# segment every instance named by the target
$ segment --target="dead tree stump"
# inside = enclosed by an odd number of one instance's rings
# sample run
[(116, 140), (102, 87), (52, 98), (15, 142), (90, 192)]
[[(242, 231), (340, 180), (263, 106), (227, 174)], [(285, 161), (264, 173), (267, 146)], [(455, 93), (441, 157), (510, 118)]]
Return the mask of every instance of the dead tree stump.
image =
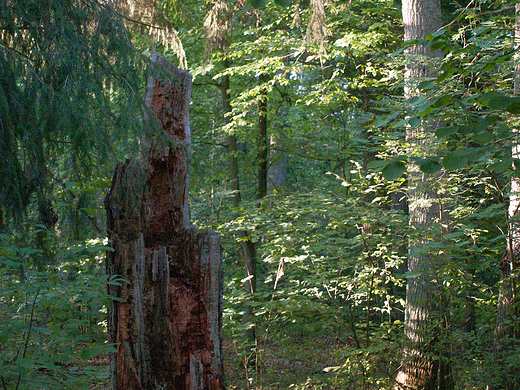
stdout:
[(118, 390), (219, 390), (223, 389), (222, 340), (222, 280), (220, 235), (209, 229), (201, 231), (191, 223), (188, 205), (190, 146), (189, 108), (192, 78), (188, 72), (177, 69), (161, 56), (154, 54), (151, 61), (162, 76), (148, 78), (146, 96), (147, 120), (158, 124), (158, 131), (152, 136), (143, 138), (139, 159), (126, 161), (116, 167), (111, 187), (105, 200), (108, 234), (113, 250), (107, 253), (108, 294), (112, 297), (108, 317), (109, 342), (113, 344), (116, 352), (111, 353), (111, 390)]

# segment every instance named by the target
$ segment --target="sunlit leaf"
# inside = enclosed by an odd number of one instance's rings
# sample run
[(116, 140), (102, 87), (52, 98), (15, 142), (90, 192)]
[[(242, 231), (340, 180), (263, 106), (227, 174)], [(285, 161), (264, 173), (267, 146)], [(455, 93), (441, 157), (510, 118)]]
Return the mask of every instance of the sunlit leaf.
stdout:
[(374, 161), (370, 161), (367, 165), (367, 168), (371, 169), (380, 170), (387, 166), (388, 165), (388, 161), (382, 160), (372, 160)]
[(375, 127), (380, 127), (387, 124), (399, 115), (399, 112), (396, 112), (392, 114), (382, 118), (383, 119), (379, 119), (375, 124)]

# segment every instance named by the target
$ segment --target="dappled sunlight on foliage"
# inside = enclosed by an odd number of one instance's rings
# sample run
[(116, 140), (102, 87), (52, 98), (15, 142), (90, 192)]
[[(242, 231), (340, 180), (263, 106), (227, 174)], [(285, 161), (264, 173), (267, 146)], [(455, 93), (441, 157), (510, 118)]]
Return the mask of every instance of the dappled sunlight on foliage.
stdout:
[[(254, 0), (188, 2), (180, 0), (159, 0), (149, 4), (150, 10), (128, 8), (132, 1), (9, 0), (0, 6), (0, 389), (109, 389), (109, 372), (107, 334), (107, 283), (123, 287), (129, 281), (105, 277), (106, 220), (103, 202), (115, 163), (138, 153), (141, 136), (152, 131), (143, 102), (149, 55), (156, 52), (184, 65), (194, 76), (190, 107), (191, 140), (190, 208), (192, 220), (201, 228), (210, 227), (222, 235), (224, 278), (223, 334), (227, 389), (363, 390), (396, 389), (395, 375), (406, 362), (407, 286), (426, 279), (434, 293), (415, 306), (432, 306), (428, 331), (419, 335), (429, 347), (426, 357), (447, 363), (456, 390), (515, 389), (520, 386), (518, 283), (520, 279), (517, 252), (518, 209), (511, 212), (519, 166), (517, 157), (520, 98), (513, 88), (518, 78), (518, 40), (515, 36), (515, 2), (505, 0), (441, 1), (442, 27), (427, 37), (403, 43), (402, 1), (389, 0), (266, 1)], [(411, 46), (438, 53), (437, 59), (422, 62), (424, 76), (405, 87), (405, 71)], [(437, 204), (445, 208), (449, 218), (438, 212), (421, 225), (414, 218), (416, 208), (431, 209)], [(245, 247), (253, 248), (256, 273), (245, 273)], [(431, 260), (432, 269), (409, 269), (409, 264), (419, 257)], [(411, 194), (419, 189), (434, 195), (409, 202)], [(260, 140), (260, 118), (267, 119), (267, 136)], [(243, 287), (254, 278), (256, 285), (252, 295)], [(261, 179), (267, 181), (267, 196), (259, 191)], [(247, 337), (247, 329), (257, 331), (253, 340)], [(161, 39), (174, 33), (174, 43)], [(258, 168), (267, 162), (267, 174)]]

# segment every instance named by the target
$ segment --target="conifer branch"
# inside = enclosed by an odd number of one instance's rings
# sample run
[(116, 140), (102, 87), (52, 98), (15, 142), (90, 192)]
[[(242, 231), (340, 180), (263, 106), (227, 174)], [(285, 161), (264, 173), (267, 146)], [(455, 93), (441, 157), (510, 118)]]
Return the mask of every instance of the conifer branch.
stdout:
[(38, 81), (43, 85), (45, 85), (45, 83), (38, 75), (33, 64), (31, 59), (22, 53), (15, 49), (7, 47), (1, 44), (0, 45), (0, 50), (2, 50), (7, 53), (11, 54), (12, 56), (16, 57), (21, 61), (27, 64), (27, 65), (31, 70)]
[(125, 15), (121, 14), (119, 14), (121, 18), (122, 18), (136, 24), (158, 30), (167, 30), (166, 28), (150, 24), (140, 21), (137, 20)]

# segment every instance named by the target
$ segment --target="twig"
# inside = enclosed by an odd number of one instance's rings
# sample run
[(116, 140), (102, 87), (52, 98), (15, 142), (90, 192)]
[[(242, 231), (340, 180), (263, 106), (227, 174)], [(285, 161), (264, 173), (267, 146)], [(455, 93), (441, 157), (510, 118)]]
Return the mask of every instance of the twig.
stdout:
[(165, 28), (163, 27), (158, 26), (146, 23), (129, 17), (118, 12), (117, 13), (120, 17), (133, 23), (147, 27), (158, 30), (165, 30)]
[(7, 387), (4, 381), (4, 377), (2, 376), (0, 376), (0, 377), (4, 390), (7, 390)]

